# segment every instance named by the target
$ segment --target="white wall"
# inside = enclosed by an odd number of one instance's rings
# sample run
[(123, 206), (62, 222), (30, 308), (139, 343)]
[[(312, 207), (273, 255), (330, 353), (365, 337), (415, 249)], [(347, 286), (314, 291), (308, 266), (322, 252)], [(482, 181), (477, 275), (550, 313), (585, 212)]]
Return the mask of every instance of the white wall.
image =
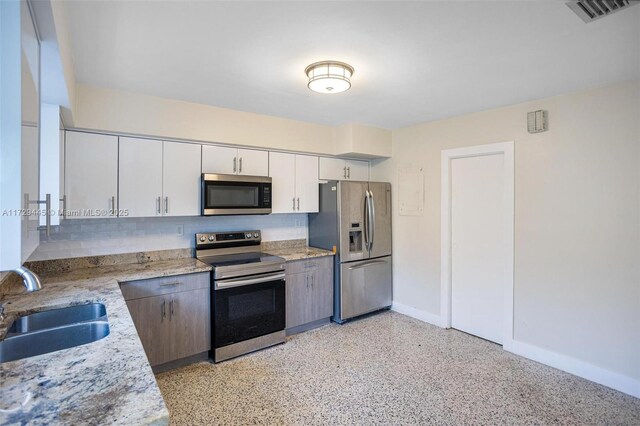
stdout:
[[(640, 365), (640, 130), (640, 80), (600, 89), (555, 97), (433, 122), (393, 131), (393, 158), (375, 163), (371, 171), (372, 180), (390, 180), (394, 186), (394, 302), (411, 307), (431, 318), (439, 316), (440, 288), (440, 155), (442, 149), (515, 140), (515, 256), (514, 339), (632, 379), (639, 393)], [(407, 166), (422, 167), (425, 174), (425, 208), (422, 216), (398, 216), (397, 170)], [(549, 132), (537, 134), (526, 133), (526, 112), (538, 109), (549, 110)]]
[[(43, 237), (39, 246), (29, 260), (40, 260), (148, 251), (194, 247), (194, 237), (196, 232), (208, 232), (250, 230), (262, 230), (262, 241), (274, 241), (298, 239), (307, 239), (307, 214), (275, 214), (262, 216), (188, 217), (93, 219), (64, 219), (61, 226), (54, 228), (51, 237), (48, 241)], [(178, 227), (182, 227), (182, 235), (178, 235)]]
[(333, 127), (211, 106), (115, 90), (92, 87), (84, 85), (76, 85), (76, 110), (74, 116), (74, 128), (146, 136), (158, 138), (181, 139), (243, 145), (332, 155), (334, 152)]

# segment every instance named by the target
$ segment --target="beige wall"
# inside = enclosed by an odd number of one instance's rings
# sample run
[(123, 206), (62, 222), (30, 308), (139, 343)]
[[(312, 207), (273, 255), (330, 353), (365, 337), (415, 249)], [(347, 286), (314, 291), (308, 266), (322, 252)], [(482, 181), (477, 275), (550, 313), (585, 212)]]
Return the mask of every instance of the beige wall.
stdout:
[[(394, 195), (394, 301), (439, 316), (440, 288), (440, 156), (442, 149), (515, 140), (515, 251), (514, 338), (636, 379), (640, 379), (640, 172), (640, 80), (614, 86), (540, 100), (401, 129), (393, 131), (393, 158), (376, 163), (372, 169), (372, 180), (390, 180), (396, 189), (398, 167), (421, 166), (425, 174), (425, 206), (423, 216), (398, 216), (397, 199)], [(549, 110), (549, 132), (529, 135), (526, 129), (526, 112), (539, 109)]]
[(157, 97), (128, 92), (76, 85), (76, 105), (74, 117), (74, 128), (148, 136), (161, 138), (180, 139), (242, 145), (267, 148), (333, 155), (334, 148), (332, 127), (298, 121)]

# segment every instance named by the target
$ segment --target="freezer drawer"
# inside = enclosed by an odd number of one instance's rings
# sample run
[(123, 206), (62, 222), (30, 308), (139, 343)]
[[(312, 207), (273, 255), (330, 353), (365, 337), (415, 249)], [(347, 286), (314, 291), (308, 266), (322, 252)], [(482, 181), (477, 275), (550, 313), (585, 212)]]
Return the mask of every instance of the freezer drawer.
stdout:
[(344, 320), (390, 306), (392, 302), (392, 269), (391, 256), (341, 264), (340, 285), (340, 312), (339, 319)]

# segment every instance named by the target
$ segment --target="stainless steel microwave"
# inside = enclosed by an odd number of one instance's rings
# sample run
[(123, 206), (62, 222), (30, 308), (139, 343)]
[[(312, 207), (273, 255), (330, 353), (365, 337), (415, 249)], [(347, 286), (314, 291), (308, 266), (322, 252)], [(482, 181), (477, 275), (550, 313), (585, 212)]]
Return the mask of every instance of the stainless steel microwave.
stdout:
[(226, 215), (261, 214), (270, 214), (272, 210), (272, 181), (271, 177), (212, 174), (202, 174), (201, 183), (201, 216)]

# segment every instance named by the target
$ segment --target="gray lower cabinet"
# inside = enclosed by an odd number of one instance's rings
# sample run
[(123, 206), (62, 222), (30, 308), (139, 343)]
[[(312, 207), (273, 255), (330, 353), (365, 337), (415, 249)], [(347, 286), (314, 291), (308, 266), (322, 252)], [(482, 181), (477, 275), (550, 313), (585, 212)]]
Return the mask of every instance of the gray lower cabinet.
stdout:
[(333, 313), (333, 256), (323, 257), (287, 262), (286, 267), (286, 328), (291, 329), (331, 317)]
[(151, 365), (156, 366), (209, 351), (211, 346), (210, 325), (210, 273), (193, 274), (121, 283), (121, 288), (137, 331)]

